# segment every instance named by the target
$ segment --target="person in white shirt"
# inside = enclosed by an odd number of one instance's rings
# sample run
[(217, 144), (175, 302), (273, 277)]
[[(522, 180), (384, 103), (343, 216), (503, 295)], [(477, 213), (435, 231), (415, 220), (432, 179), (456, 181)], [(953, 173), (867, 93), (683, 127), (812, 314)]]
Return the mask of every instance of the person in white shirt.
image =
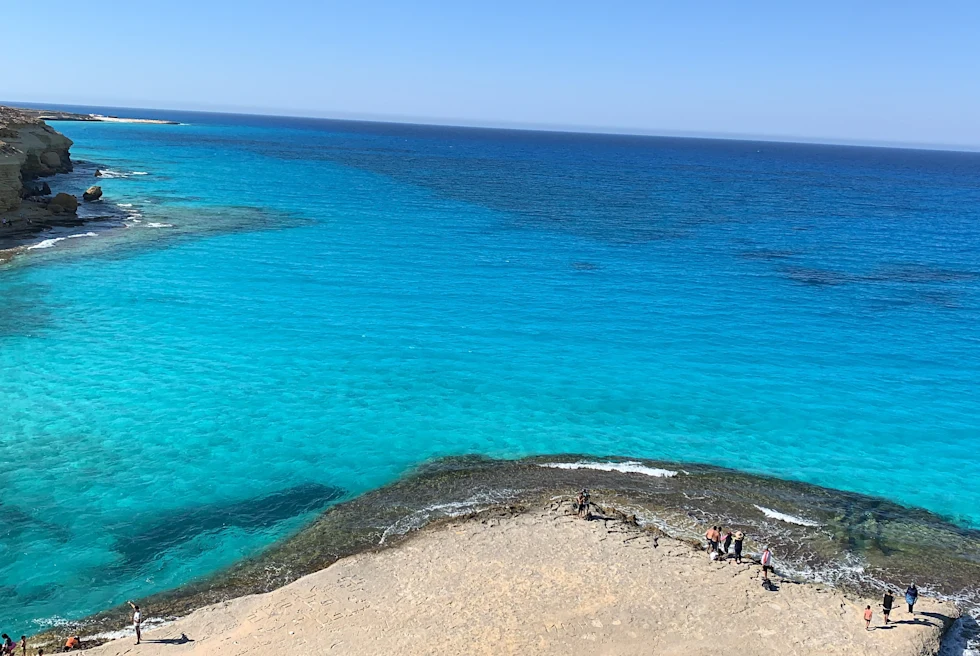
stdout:
[(139, 606), (134, 604), (132, 601), (127, 601), (133, 610), (133, 623), (136, 635), (136, 645), (140, 644), (141, 640), (141, 627), (142, 615)]

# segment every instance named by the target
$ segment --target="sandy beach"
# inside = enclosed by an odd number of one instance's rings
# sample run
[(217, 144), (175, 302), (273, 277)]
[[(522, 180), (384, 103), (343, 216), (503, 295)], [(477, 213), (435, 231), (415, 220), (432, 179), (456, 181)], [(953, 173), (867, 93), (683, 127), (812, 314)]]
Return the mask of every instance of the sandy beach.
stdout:
[[(954, 605), (922, 598), (913, 618), (902, 605), (894, 611), (891, 626), (883, 626), (879, 601), (848, 596), (838, 590), (781, 579), (777, 571), (775, 592), (762, 589), (759, 565), (712, 562), (696, 547), (618, 519), (586, 521), (573, 516), (568, 501), (520, 510), (494, 510), (432, 526), (397, 547), (348, 557), (273, 592), (240, 598), (199, 609), (188, 616), (144, 633), (144, 643), (137, 647), (132, 637), (123, 637), (93, 649), (93, 654), (259, 654), (273, 651), (294, 654), (707, 654), (711, 653), (768, 654), (935, 655), (944, 628), (958, 615)], [(861, 613), (868, 603), (875, 611), (872, 631), (866, 631)], [(147, 617), (154, 617), (153, 608), (144, 608)]]

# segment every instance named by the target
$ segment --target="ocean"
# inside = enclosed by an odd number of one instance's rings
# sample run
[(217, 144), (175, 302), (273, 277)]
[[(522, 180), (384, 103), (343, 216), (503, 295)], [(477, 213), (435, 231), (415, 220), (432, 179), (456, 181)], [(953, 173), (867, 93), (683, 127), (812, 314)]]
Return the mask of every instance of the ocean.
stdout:
[[(0, 270), (0, 622), (9, 634), (29, 633), (208, 576), (295, 533), (330, 505), (379, 488), (436, 459), (474, 455), (506, 460), (553, 454), (709, 465), (852, 493), (929, 514), (980, 546), (980, 154), (783, 143), (517, 131), (234, 115), (84, 109), (175, 120), (182, 125), (52, 122), (73, 141), (77, 171), (54, 181), (71, 190), (100, 183), (107, 219), (44, 236)], [(818, 511), (782, 499), (783, 507), (755, 506), (797, 520)]]

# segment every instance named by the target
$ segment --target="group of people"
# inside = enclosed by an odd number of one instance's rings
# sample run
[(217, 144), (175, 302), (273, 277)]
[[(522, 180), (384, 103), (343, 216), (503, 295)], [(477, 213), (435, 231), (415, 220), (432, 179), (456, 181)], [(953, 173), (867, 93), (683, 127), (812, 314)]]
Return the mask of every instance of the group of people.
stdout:
[(707, 541), (707, 550), (711, 559), (726, 558), (732, 553), (737, 564), (741, 564), (744, 539), (745, 537), (743, 532), (730, 530), (724, 531), (722, 526), (713, 526), (706, 532), (705, 537)]
[[(882, 613), (885, 625), (890, 624), (890, 615), (894, 605), (896, 593), (891, 590), (886, 590), (883, 595), (882, 608)], [(906, 590), (905, 595), (905, 600), (908, 606), (908, 612), (914, 616), (914, 607), (919, 595), (918, 589), (913, 581)], [(871, 606), (867, 605), (864, 611), (864, 618), (866, 626), (866, 630), (871, 630), (871, 622), (873, 618), (873, 612)]]
[[(742, 554), (745, 536), (742, 531), (724, 530), (722, 526), (713, 526), (705, 532), (708, 554), (712, 561), (733, 557), (737, 564), (742, 564)], [(774, 572), (772, 551), (766, 545), (759, 560), (762, 567), (762, 586), (768, 590), (776, 589), (769, 577), (770, 572)]]
[[(8, 634), (4, 633), (0, 637), (2, 644), (0, 644), (0, 656), (18, 656), (18, 650), (20, 650), (19, 656), (27, 656), (27, 640), (26, 636), (21, 636), (20, 641), (16, 642), (11, 639)], [(128, 603), (133, 610), (132, 620), (136, 636), (136, 644), (140, 644), (141, 640), (141, 632), (142, 614), (139, 606), (128, 600)], [(63, 649), (65, 652), (83, 648), (80, 636), (74, 635), (67, 639)], [(43, 656), (44, 652), (42, 648), (38, 648), (37, 652), (37, 656)]]
[[(26, 636), (21, 636), (19, 641), (14, 641), (9, 635), (4, 633), (0, 637), (2, 640), (2, 645), (0, 645), (0, 653), (3, 656), (15, 656), (19, 651), (21, 656), (27, 656), (27, 640)], [(43, 656), (44, 652), (42, 648), (38, 648), (37, 652), (37, 656)]]
[(0, 653), (3, 656), (13, 656), (17, 653), (18, 649), (21, 651), (21, 656), (26, 656), (27, 652), (27, 640), (26, 636), (21, 636), (19, 642), (15, 641), (7, 634), (3, 633), (0, 637), (2, 640), (2, 645), (0, 645)]

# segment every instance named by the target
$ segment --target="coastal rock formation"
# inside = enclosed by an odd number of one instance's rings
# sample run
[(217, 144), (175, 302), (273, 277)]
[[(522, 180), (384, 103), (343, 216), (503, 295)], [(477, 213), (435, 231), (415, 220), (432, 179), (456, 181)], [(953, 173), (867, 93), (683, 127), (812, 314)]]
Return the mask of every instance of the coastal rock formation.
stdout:
[(26, 198), (51, 195), (52, 191), (48, 183), (40, 181), (35, 181), (28, 184), (25, 184), (22, 193), (22, 197)]
[(73, 169), (69, 153), (72, 141), (29, 113), (13, 108), (0, 106), (0, 213), (15, 210), (20, 206), (25, 182), (39, 177), (68, 172)]
[(89, 202), (97, 200), (102, 197), (102, 190), (100, 186), (94, 185), (86, 189), (83, 193), (83, 200)]
[(64, 193), (59, 193), (48, 203), (48, 209), (52, 212), (57, 214), (64, 213), (76, 213), (78, 206), (78, 201), (76, 197), (70, 194)]
[[(923, 597), (914, 616), (896, 609), (891, 626), (883, 626), (879, 602), (824, 586), (801, 583), (776, 573), (774, 589), (764, 589), (757, 563), (713, 562), (692, 545), (634, 525), (606, 509), (591, 522), (575, 517), (569, 501), (531, 509), (495, 509), (432, 526), (394, 548), (351, 556), (273, 592), (248, 596), (199, 609), (188, 616), (145, 631), (140, 656), (171, 656), (176, 653), (206, 656), (232, 656), (279, 651), (298, 654), (326, 654), (334, 647), (347, 656), (446, 654), (568, 656), (610, 654), (621, 656), (727, 654), (746, 656), (929, 656), (938, 652), (940, 637), (959, 614), (954, 605)], [(132, 653), (132, 633), (86, 652), (95, 656), (122, 656)], [(866, 631), (862, 616), (864, 607), (875, 604), (874, 630)]]

